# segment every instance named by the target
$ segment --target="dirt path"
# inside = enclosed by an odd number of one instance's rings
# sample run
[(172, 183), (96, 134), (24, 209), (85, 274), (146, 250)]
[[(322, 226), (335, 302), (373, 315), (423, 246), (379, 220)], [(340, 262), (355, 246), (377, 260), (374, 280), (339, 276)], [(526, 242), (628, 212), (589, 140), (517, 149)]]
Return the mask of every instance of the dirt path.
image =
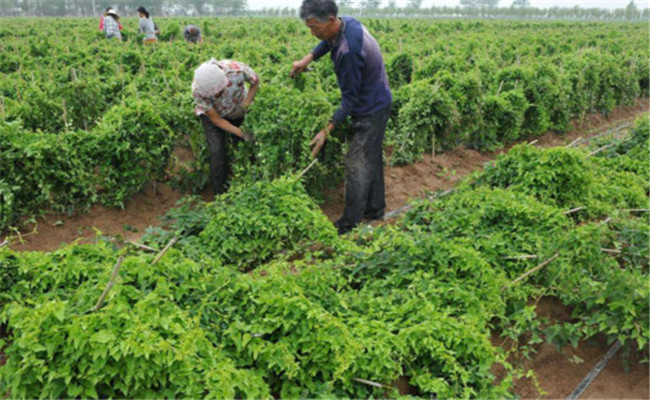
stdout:
[[(535, 346), (536, 352), (530, 360), (520, 360), (518, 365), (526, 369), (531, 369), (535, 371), (540, 389), (544, 392), (543, 397), (531, 379), (520, 379), (515, 382), (514, 392), (523, 399), (543, 398), (548, 399), (566, 399), (603, 357), (611, 346), (607, 344), (602, 336), (593, 340), (579, 342), (577, 349), (568, 344), (558, 351), (555, 345), (545, 343)], [(614, 356), (607, 365), (579, 398), (584, 399), (650, 399), (650, 367), (647, 363), (641, 364), (642, 354), (633, 352), (625, 360), (622, 348)], [(541, 316), (559, 323), (571, 320), (571, 310), (554, 298), (542, 298), (537, 306), (536, 312)]]

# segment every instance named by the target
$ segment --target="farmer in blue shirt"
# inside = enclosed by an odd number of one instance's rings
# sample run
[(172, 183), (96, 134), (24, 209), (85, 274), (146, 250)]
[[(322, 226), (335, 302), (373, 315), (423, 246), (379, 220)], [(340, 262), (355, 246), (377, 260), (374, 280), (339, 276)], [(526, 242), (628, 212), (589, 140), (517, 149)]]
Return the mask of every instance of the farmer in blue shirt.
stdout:
[(383, 219), (385, 208), (385, 199), (382, 146), (392, 101), (383, 59), (378, 43), (358, 20), (351, 17), (337, 17), (338, 8), (334, 0), (304, 0), (300, 9), (300, 18), (304, 20), (311, 34), (322, 40), (309, 54), (292, 64), (291, 77), (295, 77), (306, 69), (310, 62), (317, 60), (329, 52), (334, 67), (342, 97), (341, 104), (325, 127), (310, 142), (313, 147), (312, 156), (316, 156), (325, 142), (328, 134), (350, 114), (352, 120), (353, 137), (346, 158), (345, 210), (343, 215), (335, 224), (340, 234), (347, 233), (364, 219)]

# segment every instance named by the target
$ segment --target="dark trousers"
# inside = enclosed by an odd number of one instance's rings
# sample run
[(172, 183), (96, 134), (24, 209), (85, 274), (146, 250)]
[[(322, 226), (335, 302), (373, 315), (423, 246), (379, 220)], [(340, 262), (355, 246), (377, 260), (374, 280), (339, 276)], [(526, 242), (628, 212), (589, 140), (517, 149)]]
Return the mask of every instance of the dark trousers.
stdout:
[(385, 210), (385, 193), (383, 169), (383, 155), (382, 148), (387, 122), (390, 115), (390, 108), (369, 116), (352, 118), (352, 127), (353, 135), (348, 152), (346, 156), (345, 209), (343, 216), (335, 223), (340, 234), (347, 232), (360, 223), (364, 217), (372, 219), (379, 219), (383, 217)]
[[(207, 142), (209, 152), (210, 166), (210, 182), (215, 194), (220, 194), (225, 192), (227, 188), (229, 169), (229, 163), (227, 147), (227, 141), (231, 141), (234, 145), (243, 140), (231, 133), (217, 127), (205, 114), (201, 114), (200, 116)], [(235, 120), (227, 120), (232, 124), (240, 127), (243, 122), (243, 118)]]

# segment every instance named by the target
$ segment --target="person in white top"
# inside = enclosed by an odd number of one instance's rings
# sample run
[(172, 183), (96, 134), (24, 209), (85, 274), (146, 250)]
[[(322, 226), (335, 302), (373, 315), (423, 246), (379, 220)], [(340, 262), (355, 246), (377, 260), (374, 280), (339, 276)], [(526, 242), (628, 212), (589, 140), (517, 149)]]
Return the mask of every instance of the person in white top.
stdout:
[(157, 41), (156, 30), (155, 24), (149, 14), (145, 7), (140, 6), (137, 11), (140, 18), (139, 23), (139, 32), (145, 34), (143, 41), (145, 43), (152, 43)]

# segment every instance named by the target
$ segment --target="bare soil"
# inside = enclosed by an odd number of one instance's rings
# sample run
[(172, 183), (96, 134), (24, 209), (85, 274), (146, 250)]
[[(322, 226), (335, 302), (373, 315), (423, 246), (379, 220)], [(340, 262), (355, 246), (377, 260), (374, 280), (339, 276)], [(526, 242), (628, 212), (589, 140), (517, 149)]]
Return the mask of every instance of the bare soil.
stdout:
[[(566, 399), (608, 351), (611, 345), (607, 344), (602, 336), (593, 340), (579, 342), (577, 349), (570, 345), (564, 346), (559, 352), (555, 345), (545, 343), (538, 346), (531, 360), (520, 360), (522, 368), (535, 370), (541, 394), (532, 379), (521, 379), (515, 382), (515, 393), (522, 398), (527, 399), (541, 398), (550, 399)], [(650, 399), (650, 365), (639, 361), (649, 356), (633, 350), (627, 357), (621, 348), (579, 398), (584, 399)], [(537, 304), (537, 314), (556, 322), (569, 321), (571, 313), (570, 309), (562, 305), (556, 298), (544, 298)]]
[[(159, 216), (164, 215), (184, 195), (165, 184), (159, 183), (150, 185), (127, 202), (123, 210), (94, 206), (89, 211), (70, 215), (50, 213), (36, 219), (37, 223), (27, 223), (21, 231), (21, 239), (12, 241), (11, 248), (17, 251), (51, 251), (73, 241), (92, 242), (96, 236), (96, 229), (106, 235), (120, 235), (125, 240), (134, 240), (141, 236), (147, 227), (159, 225)], [(421, 161), (407, 166), (386, 166), (385, 173), (387, 210), (397, 209), (412, 200), (434, 191), (450, 189), (467, 174), (481, 169), (485, 163), (513, 146), (509, 146), (498, 151), (487, 153), (480, 153), (471, 149), (461, 148), (433, 157), (425, 155)], [(521, 398), (564, 398), (571, 393), (578, 384), (610, 348), (601, 340), (594, 343), (582, 343), (575, 349), (568, 345), (559, 352), (554, 346), (546, 344), (540, 345), (532, 360), (525, 361), (524, 366), (536, 372), (539, 385), (545, 393), (540, 393), (530, 379), (522, 379), (517, 382), (515, 391)], [(633, 357), (629, 366), (624, 365), (620, 351), (590, 386), (581, 398), (598, 399), (650, 399), (650, 369), (647, 363), (639, 364), (639, 354)], [(619, 108), (608, 116), (588, 115), (580, 126), (575, 122), (566, 134), (547, 133), (537, 139), (536, 145), (546, 147), (565, 145), (579, 138), (592, 137), (629, 122), (649, 111), (649, 99), (641, 99), (633, 106)], [(344, 208), (343, 197), (344, 189), (343, 185), (326, 193), (326, 201), (320, 208), (333, 221), (342, 214)], [(566, 309), (556, 302), (550, 300), (540, 302), (538, 312), (543, 315), (553, 315), (558, 318), (568, 318)], [(190, 154), (177, 154), (179, 159), (186, 159)], [(209, 195), (203, 192), (202, 197), (209, 199)], [(5, 361), (0, 354), (0, 365)]]

